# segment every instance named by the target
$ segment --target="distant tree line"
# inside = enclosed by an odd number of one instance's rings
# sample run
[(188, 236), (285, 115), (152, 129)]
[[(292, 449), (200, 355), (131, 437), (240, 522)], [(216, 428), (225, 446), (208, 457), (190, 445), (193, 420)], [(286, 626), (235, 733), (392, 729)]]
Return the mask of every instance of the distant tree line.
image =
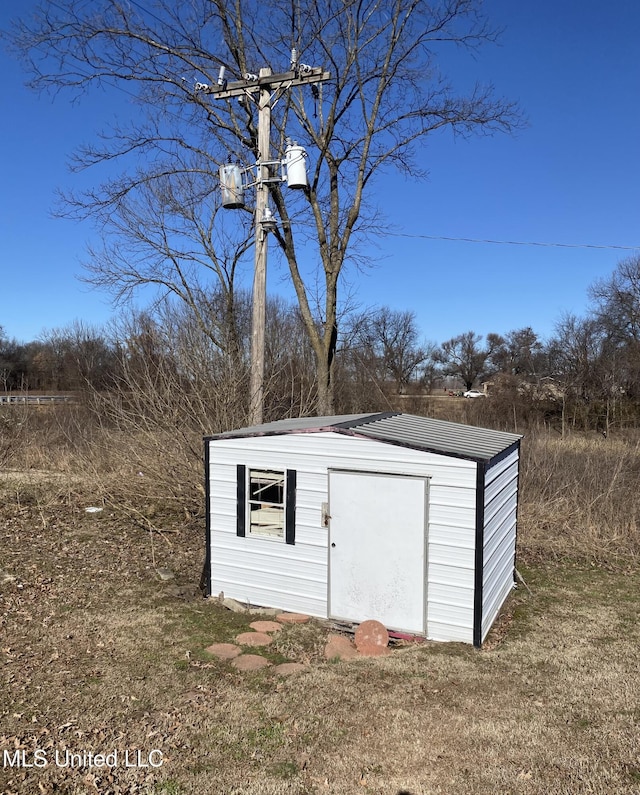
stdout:
[(7, 337), (0, 325), (0, 390), (6, 392), (31, 390), (60, 392), (77, 391), (91, 384), (97, 388), (106, 388), (111, 380), (116, 361), (116, 351), (104, 332), (76, 321), (68, 327), (47, 332), (38, 340), (24, 343)]
[[(590, 287), (591, 305), (585, 317), (566, 315), (559, 320), (551, 337), (542, 341), (530, 326), (484, 337), (469, 330), (439, 344), (422, 339), (414, 312), (382, 306), (342, 317), (336, 363), (336, 409), (341, 412), (397, 407), (399, 398), (424, 397), (431, 392), (485, 385), (496, 411), (500, 405), (543, 416), (562, 424), (608, 431), (612, 424), (636, 424), (640, 407), (640, 256), (622, 261), (611, 276)], [(236, 290), (231, 302), (227, 293), (221, 289), (208, 296), (198, 295), (197, 306), (166, 300), (148, 311), (125, 313), (107, 329), (96, 329), (79, 322), (44, 334), (39, 340), (23, 343), (10, 339), (0, 330), (0, 390), (8, 392), (19, 390), (68, 391), (100, 398), (101, 411), (114, 419), (128, 410), (131, 422), (143, 422), (153, 415), (175, 423), (184, 415), (206, 432), (238, 425), (246, 420), (250, 342), (250, 295)], [(273, 297), (268, 304), (266, 368), (266, 415), (268, 419), (314, 413), (319, 409), (314, 353), (297, 306)]]

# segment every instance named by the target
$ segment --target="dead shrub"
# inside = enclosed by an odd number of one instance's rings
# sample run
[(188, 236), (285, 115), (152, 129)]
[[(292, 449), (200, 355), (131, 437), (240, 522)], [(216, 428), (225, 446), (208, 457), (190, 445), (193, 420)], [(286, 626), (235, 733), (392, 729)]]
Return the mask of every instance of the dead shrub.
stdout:
[[(144, 379), (122, 379), (118, 388), (106, 393), (95, 392), (89, 403), (78, 402), (46, 407), (5, 407), (1, 412), (0, 462), (5, 470), (59, 472), (93, 498), (115, 505), (147, 528), (161, 528), (169, 515), (189, 521), (204, 514), (203, 457), (202, 436), (245, 422), (244, 403), (235, 407), (235, 417), (228, 399), (229, 381), (206, 382), (202, 372), (197, 392), (179, 389), (175, 373), (144, 371)], [(566, 559), (619, 569), (640, 564), (640, 490), (636, 487), (640, 470), (640, 431), (629, 429), (607, 435), (575, 432), (564, 434), (534, 425), (524, 429), (520, 475), (519, 556), (526, 561)], [(490, 400), (474, 401), (450, 398), (437, 403), (440, 418), (479, 424)], [(512, 432), (506, 416), (501, 425)]]

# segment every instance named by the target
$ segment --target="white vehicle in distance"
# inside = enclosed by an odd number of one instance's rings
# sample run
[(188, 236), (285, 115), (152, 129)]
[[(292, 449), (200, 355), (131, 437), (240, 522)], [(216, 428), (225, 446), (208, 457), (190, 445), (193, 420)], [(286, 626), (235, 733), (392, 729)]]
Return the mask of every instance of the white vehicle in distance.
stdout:
[(463, 393), (463, 397), (468, 398), (475, 398), (486, 397), (486, 393), (476, 389), (472, 389)]

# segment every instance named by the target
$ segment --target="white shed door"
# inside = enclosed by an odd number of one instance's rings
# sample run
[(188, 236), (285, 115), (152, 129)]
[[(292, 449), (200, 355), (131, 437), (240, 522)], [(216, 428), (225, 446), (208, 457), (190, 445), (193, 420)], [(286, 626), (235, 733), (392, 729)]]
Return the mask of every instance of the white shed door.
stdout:
[(425, 633), (426, 524), (427, 481), (423, 478), (359, 472), (329, 471), (329, 605), (331, 617), (356, 622), (372, 619), (379, 621), (389, 628), (418, 633)]

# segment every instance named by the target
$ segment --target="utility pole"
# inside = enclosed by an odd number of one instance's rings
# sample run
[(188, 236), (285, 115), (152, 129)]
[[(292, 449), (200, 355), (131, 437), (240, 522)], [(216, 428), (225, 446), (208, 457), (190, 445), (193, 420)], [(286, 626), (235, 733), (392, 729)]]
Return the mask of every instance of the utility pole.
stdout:
[[(256, 187), (255, 230), (255, 252), (252, 300), (252, 322), (250, 384), (250, 425), (260, 425), (263, 421), (265, 352), (266, 316), (266, 277), (268, 242), (268, 231), (263, 227), (262, 222), (268, 200), (268, 188), (270, 147), (271, 107), (271, 91), (269, 85), (260, 88), (258, 103), (258, 179)], [(267, 67), (260, 70), (260, 78), (271, 75), (271, 69)]]
[(291, 60), (292, 71), (273, 75), (269, 67), (260, 68), (259, 75), (246, 75), (244, 80), (228, 83), (224, 78), (225, 68), (221, 68), (217, 86), (198, 84), (195, 88), (213, 95), (215, 99), (228, 99), (234, 97), (246, 97), (256, 103), (258, 108), (258, 150), (255, 217), (255, 252), (252, 303), (252, 320), (250, 390), (250, 425), (260, 425), (263, 421), (266, 307), (266, 270), (267, 266), (268, 232), (276, 224), (268, 208), (269, 182), (282, 182), (282, 177), (274, 175), (272, 168), (281, 164), (270, 160), (271, 109), (273, 97), (277, 98), (291, 87), (324, 81), (330, 78), (329, 72), (297, 63), (297, 53), (293, 49)]

